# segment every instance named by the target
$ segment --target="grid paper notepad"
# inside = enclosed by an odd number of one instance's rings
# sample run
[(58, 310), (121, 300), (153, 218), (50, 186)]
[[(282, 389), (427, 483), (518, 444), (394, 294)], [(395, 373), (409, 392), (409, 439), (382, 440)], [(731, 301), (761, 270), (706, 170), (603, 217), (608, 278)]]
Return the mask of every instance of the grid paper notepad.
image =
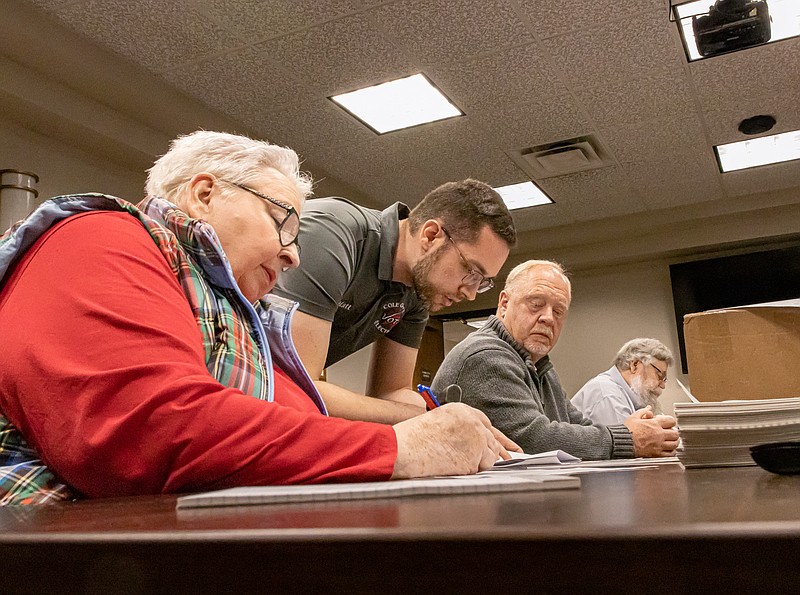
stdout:
[(178, 497), (177, 509), (222, 506), (229, 506), (354, 500), (421, 495), (455, 495), (549, 490), (558, 489), (574, 489), (580, 487), (580, 479), (575, 477), (538, 475), (528, 472), (524, 475), (485, 473), (473, 475), (358, 483), (281, 486), (261, 486), (239, 487)]

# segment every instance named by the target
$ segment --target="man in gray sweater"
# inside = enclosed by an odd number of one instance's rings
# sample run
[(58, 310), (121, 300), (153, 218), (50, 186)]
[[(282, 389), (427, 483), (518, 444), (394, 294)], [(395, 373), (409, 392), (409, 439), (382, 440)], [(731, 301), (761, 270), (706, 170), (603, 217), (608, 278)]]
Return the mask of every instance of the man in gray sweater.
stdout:
[(554, 262), (531, 260), (517, 266), (510, 272), (500, 297), (496, 316), (490, 317), (485, 326), (465, 339), (447, 355), (433, 382), (434, 393), (446, 398), (448, 384), (456, 384), (462, 388), (462, 401), (485, 412), (493, 424), (530, 454), (558, 449), (588, 460), (672, 455), (678, 443), (678, 432), (673, 427), (676, 421), (670, 416), (654, 416), (650, 409), (639, 409), (619, 425), (596, 426), (569, 402), (548, 355), (558, 340), (571, 300), (571, 287), (562, 267)]

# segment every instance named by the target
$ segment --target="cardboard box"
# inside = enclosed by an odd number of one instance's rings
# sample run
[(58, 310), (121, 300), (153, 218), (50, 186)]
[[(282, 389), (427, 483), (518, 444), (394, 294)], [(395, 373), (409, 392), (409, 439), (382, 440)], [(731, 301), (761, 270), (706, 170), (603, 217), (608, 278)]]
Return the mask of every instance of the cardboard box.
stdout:
[(693, 395), (701, 401), (719, 401), (733, 399), (759, 399), (800, 397), (800, 300), (785, 301), (690, 314), (684, 316), (684, 329), (690, 388)]

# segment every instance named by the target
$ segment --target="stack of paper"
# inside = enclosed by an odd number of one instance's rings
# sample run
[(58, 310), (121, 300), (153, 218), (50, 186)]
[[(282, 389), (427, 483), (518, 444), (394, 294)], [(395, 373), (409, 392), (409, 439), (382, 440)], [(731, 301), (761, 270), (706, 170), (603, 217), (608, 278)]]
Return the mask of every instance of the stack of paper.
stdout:
[(778, 399), (711, 402), (675, 403), (675, 410), (683, 447), (678, 455), (685, 467), (704, 467), (754, 465), (748, 449), (752, 446), (765, 443), (800, 440), (800, 397)]
[(529, 470), (538, 474), (555, 475), (577, 475), (590, 473), (616, 471), (635, 469), (650, 469), (659, 466), (674, 465), (682, 469), (684, 468), (677, 457), (638, 458), (582, 461), (581, 459), (561, 450), (555, 450), (536, 454), (529, 454), (510, 452), (511, 460), (498, 460), (491, 469), (482, 473), (492, 473), (500, 471), (506, 474), (513, 472), (523, 474)]

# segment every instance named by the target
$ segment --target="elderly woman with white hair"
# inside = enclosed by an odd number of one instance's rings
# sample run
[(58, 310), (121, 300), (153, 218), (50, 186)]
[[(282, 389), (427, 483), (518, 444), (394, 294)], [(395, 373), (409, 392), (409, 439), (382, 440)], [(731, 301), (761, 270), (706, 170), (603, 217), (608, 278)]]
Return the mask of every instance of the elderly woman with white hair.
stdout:
[(232, 486), (370, 480), (472, 472), (491, 466), (513, 444), (491, 427), (484, 415), (466, 406), (442, 408), (393, 426), (332, 419), (294, 350), (288, 328), (295, 303), (268, 295), (281, 271), (299, 265), (299, 214), (312, 187), (293, 150), (225, 133), (199, 132), (177, 139), (149, 171), (146, 199), (137, 206), (120, 199), (100, 194), (67, 195), (50, 200), (0, 237), (0, 342), (4, 350), (0, 370), (0, 504), (42, 503), (75, 498), (182, 492)]

